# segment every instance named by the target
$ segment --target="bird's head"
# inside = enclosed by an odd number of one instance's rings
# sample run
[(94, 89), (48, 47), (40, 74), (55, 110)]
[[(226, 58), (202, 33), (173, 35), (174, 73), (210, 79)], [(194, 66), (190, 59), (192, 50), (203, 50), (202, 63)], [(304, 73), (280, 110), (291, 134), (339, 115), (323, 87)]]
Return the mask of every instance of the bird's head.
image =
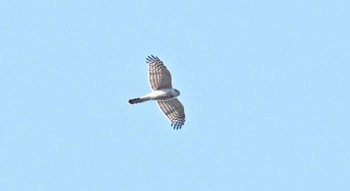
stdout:
[(180, 95), (180, 91), (176, 89), (173, 89), (175, 96), (179, 96)]

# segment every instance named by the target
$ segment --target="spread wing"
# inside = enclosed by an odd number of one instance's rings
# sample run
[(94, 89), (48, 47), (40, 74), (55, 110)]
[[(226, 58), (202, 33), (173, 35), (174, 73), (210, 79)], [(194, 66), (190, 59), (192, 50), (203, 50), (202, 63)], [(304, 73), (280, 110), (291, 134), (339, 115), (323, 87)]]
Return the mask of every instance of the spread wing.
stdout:
[(155, 90), (163, 89), (172, 88), (171, 79), (171, 74), (163, 63), (158, 57), (151, 55), (146, 59), (146, 63), (150, 64), (149, 65), (149, 82), (152, 89)]
[(172, 123), (171, 126), (175, 129), (181, 129), (182, 125), (184, 125), (185, 121), (185, 117), (184, 108), (180, 101), (177, 98), (166, 101), (157, 101), (159, 106), (163, 112), (168, 118), (171, 122)]

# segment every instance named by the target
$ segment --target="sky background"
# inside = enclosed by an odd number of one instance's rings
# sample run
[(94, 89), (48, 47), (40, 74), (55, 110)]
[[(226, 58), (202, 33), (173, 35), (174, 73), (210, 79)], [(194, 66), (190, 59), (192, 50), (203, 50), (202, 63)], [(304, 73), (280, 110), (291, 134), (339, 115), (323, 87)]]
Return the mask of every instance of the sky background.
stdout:
[[(192, 0), (166, 1), (155, 0), (143, 1), (124, 0), (118, 1), (77, 1), (67, 0), (42, 1), (38, 0), (0, 1), (0, 191), (71, 191), (132, 190), (169, 191), (216, 190), (254, 191), (324, 191), (350, 191), (350, 24), (350, 2), (346, 0), (296, 0), (290, 1), (268, 0), (196, 1)], [(181, 130), (174, 131), (154, 101), (136, 105), (127, 104), (128, 99), (149, 93), (148, 68), (145, 59), (150, 54), (158, 56), (166, 65), (173, 75), (173, 86), (181, 91), (180, 99), (185, 107), (187, 121)]]

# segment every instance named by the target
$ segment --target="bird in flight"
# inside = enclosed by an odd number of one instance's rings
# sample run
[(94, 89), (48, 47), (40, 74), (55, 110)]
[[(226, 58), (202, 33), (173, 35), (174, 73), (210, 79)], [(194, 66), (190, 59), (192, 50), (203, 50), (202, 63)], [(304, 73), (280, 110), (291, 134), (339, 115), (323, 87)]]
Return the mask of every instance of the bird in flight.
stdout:
[(171, 122), (171, 126), (175, 129), (180, 129), (184, 125), (185, 119), (184, 107), (181, 103), (177, 98), (180, 94), (178, 90), (172, 87), (172, 83), (171, 74), (163, 63), (158, 57), (151, 55), (146, 58), (146, 63), (149, 64), (149, 78), (148, 76), (149, 81), (152, 91), (148, 94), (137, 98), (129, 99), (129, 104), (135, 104), (143, 102), (152, 100), (157, 101), (160, 108), (167, 117)]

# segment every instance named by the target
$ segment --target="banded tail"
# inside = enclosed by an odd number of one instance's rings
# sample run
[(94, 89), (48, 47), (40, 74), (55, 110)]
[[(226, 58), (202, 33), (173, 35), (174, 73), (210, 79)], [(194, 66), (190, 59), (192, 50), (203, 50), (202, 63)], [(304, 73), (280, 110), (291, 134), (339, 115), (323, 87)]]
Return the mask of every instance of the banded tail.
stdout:
[(135, 104), (147, 101), (150, 99), (140, 98), (133, 98), (135, 99), (130, 99), (127, 101), (131, 104)]

